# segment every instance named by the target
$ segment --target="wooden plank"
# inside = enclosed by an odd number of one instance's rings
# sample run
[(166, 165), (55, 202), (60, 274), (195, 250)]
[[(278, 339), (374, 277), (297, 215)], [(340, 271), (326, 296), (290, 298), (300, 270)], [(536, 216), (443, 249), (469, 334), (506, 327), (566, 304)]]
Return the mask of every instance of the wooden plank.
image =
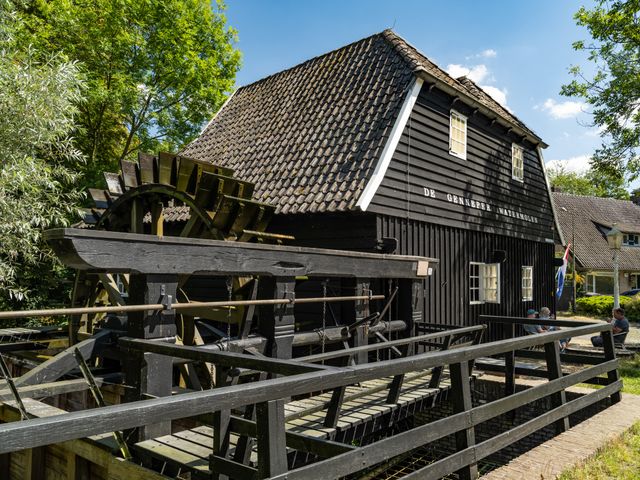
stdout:
[(111, 332), (103, 330), (90, 338), (78, 343), (39, 365), (15, 380), (16, 387), (53, 382), (78, 366), (74, 357), (74, 353), (76, 346), (85, 359), (91, 358), (105, 345), (110, 338)]
[(195, 189), (198, 169), (197, 170), (195, 161), (185, 157), (178, 157), (179, 161), (179, 165), (177, 175), (176, 189), (182, 192), (186, 192), (190, 194), (195, 194)]
[(157, 159), (152, 155), (140, 152), (138, 154), (138, 160), (140, 175), (141, 184), (158, 183), (158, 174)]
[(81, 270), (88, 269), (113, 272), (133, 270), (140, 273), (163, 273), (188, 274), (214, 272), (218, 275), (240, 275), (255, 274), (281, 276), (292, 276), (309, 275), (331, 277), (420, 278), (428, 274), (417, 266), (434, 265), (435, 260), (424, 257), (409, 257), (405, 256), (329, 250), (311, 248), (278, 246), (174, 237), (158, 239), (151, 236), (116, 232), (92, 231), (84, 229), (56, 229), (45, 232), (46, 239), (65, 264)]
[(287, 375), (291, 375), (313, 371), (332, 370), (336, 367), (308, 364), (299, 361), (262, 357), (258, 357), (241, 353), (214, 350), (203, 347), (179, 345), (126, 337), (120, 337), (118, 342), (122, 347), (181, 358), (185, 358), (197, 361), (204, 361), (227, 367), (239, 367)]
[(139, 185), (137, 168), (138, 168), (137, 162), (133, 162), (125, 160), (121, 160), (120, 164), (121, 168), (122, 181), (123, 181), (126, 190), (137, 187)]
[(217, 455), (212, 455), (211, 460), (211, 470), (215, 473), (226, 475), (228, 478), (252, 480), (258, 478), (258, 470), (254, 468), (235, 461), (233, 461)]
[(160, 152), (158, 156), (158, 183), (171, 186), (174, 186), (176, 182), (176, 157), (169, 153), (164, 152)]
[(123, 187), (120, 176), (116, 173), (104, 172), (104, 176), (107, 186), (110, 197), (117, 197), (123, 194)]

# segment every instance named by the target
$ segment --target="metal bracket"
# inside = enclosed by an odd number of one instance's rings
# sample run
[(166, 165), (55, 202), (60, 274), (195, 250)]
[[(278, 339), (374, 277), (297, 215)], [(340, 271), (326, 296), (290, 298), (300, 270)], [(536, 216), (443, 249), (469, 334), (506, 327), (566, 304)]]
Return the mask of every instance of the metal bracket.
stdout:
[(166, 287), (163, 283), (163, 285), (161, 285), (161, 298), (160, 302), (163, 306), (163, 310), (171, 310), (172, 308), (172, 296), (166, 294)]

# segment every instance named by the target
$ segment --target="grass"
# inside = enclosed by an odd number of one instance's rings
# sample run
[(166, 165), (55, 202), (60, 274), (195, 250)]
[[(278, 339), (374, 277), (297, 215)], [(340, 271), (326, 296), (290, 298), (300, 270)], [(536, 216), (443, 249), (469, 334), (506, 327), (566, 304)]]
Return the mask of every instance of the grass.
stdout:
[(620, 437), (599, 451), (596, 455), (579, 466), (564, 472), (557, 478), (560, 480), (602, 480), (607, 479), (634, 480), (640, 478), (640, 422), (638, 422)]
[[(578, 466), (564, 472), (559, 476), (559, 480), (598, 480), (611, 479), (634, 480), (640, 478), (640, 422), (638, 422), (617, 439), (597, 452), (595, 456)], [(621, 359), (619, 372), (624, 384), (623, 392), (640, 395), (640, 354), (630, 358)]]

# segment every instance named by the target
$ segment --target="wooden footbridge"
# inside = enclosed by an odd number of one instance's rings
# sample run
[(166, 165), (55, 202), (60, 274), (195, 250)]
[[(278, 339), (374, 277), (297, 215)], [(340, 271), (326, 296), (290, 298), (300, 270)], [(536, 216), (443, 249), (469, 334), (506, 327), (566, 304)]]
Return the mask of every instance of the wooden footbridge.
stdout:
[[(198, 239), (72, 229), (50, 231), (46, 238), (64, 263), (89, 275), (123, 275), (128, 285), (127, 303), (56, 310), (0, 313), (5, 318), (63, 314), (81, 319), (99, 312), (105, 316), (82, 335), (71, 331), (72, 345), (23, 373), (14, 351), (48, 348), (42, 341), (47, 332), (15, 332), (17, 337), (0, 345), (6, 388), (0, 391), (0, 478), (132, 478), (331, 479), (363, 475), (430, 443), (451, 437), (453, 446), (406, 478), (439, 478), (453, 473), (460, 478), (476, 478), (481, 460), (546, 426), (553, 424), (558, 432), (570, 427), (569, 416), (598, 402), (620, 400), (620, 386), (610, 324), (581, 324), (559, 332), (480, 343), (486, 325), (457, 328), (423, 324), (423, 281), (438, 264), (435, 259)], [(488, 403), (474, 402), (475, 364), (488, 356), (502, 358), (508, 374), (518, 352), (533, 352), (537, 345), (548, 383), (522, 391), (509, 384), (504, 396)], [(563, 372), (558, 340), (563, 337), (601, 333), (605, 342), (604, 353), (572, 373)], [(492, 420), (545, 397), (551, 399), (552, 408), (533, 419), (498, 432), (489, 439), (477, 441), (476, 429)], [(205, 301), (176, 301), (185, 282), (199, 282), (216, 292), (219, 297)], [(564, 389), (581, 382), (600, 383), (603, 388), (569, 402)], [(417, 414), (446, 403), (451, 413), (424, 424)], [(89, 391), (95, 399), (73, 412), (65, 398)], [(232, 283), (252, 285), (246, 298), (233, 298)]]

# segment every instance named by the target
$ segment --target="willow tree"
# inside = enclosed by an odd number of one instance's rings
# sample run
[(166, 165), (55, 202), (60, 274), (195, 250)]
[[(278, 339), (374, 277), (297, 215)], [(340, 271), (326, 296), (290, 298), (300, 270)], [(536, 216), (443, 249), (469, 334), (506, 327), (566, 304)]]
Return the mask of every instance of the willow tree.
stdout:
[(85, 73), (88, 88), (86, 99), (79, 107), (77, 143), (88, 159), (85, 173), (86, 183), (93, 183), (104, 169), (113, 169), (119, 160), (132, 156), (140, 149), (154, 151), (160, 148), (175, 150), (195, 136), (204, 124), (221, 105), (233, 86), (241, 55), (234, 47), (235, 32), (226, 26), (223, 3), (206, 0), (50, 0), (46, 2), (35, 0), (13, 0), (20, 3), (21, 16), (26, 25), (22, 40), (43, 53), (61, 52), (72, 60), (77, 61)]

